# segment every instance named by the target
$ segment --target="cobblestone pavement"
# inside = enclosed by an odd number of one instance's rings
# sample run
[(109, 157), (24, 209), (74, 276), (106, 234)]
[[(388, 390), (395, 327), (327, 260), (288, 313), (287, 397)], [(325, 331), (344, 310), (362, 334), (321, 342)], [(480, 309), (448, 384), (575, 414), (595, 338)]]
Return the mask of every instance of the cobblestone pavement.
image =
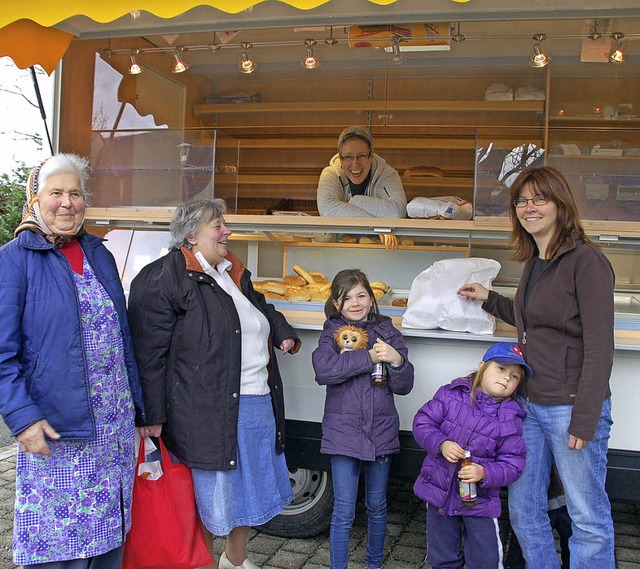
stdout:
[[(425, 505), (413, 495), (411, 483), (393, 479), (389, 484), (388, 501), (388, 525), (384, 569), (429, 569), (430, 565), (423, 561), (426, 550), (425, 535)], [(325, 569), (329, 567), (328, 533), (310, 539), (289, 539), (273, 537), (252, 529), (248, 546), (251, 559), (264, 569)], [(640, 506), (614, 502), (612, 507), (616, 534), (617, 569), (640, 569)], [(11, 560), (11, 548), (15, 466), (15, 447), (0, 448), (0, 569), (16, 569)], [(355, 569), (362, 569), (364, 565), (366, 522), (363, 506), (359, 504), (351, 541), (350, 565)], [(224, 544), (223, 539), (216, 539), (215, 545), (218, 558)]]

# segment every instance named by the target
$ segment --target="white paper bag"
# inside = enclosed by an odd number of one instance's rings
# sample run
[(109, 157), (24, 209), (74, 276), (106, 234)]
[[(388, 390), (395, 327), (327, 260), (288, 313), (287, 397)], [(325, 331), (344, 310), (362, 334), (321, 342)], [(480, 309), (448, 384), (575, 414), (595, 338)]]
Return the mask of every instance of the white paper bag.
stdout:
[(482, 302), (466, 299), (457, 294), (457, 290), (466, 283), (477, 282), (491, 289), (491, 283), (502, 267), (496, 260), (482, 258), (463, 258), (439, 260), (417, 276), (412, 283), (407, 306), (403, 319), (403, 327), (425, 329), (440, 328), (453, 331), (465, 331), (477, 334), (492, 334), (495, 329), (495, 319), (481, 308)]

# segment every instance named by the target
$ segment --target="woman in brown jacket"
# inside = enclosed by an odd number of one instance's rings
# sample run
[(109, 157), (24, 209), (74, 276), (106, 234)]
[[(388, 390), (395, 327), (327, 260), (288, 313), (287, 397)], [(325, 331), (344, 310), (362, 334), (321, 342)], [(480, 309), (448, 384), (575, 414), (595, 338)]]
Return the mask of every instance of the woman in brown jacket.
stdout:
[(518, 339), (526, 359), (533, 370), (533, 376), (527, 381), (521, 402), (528, 415), (524, 422), (524, 435), (527, 446), (527, 462), (523, 476), (509, 488), (510, 519), (522, 547), (527, 566), (536, 569), (558, 569), (560, 565), (549, 521), (547, 495), (551, 465), (555, 462), (565, 488), (567, 507), (573, 522), (573, 534), (569, 542), (572, 568), (614, 568), (614, 534), (609, 501), (605, 491), (606, 459), (611, 422), (611, 408), (609, 384), (614, 348), (614, 317), (613, 292), (615, 275), (607, 258), (585, 235), (570, 188), (561, 173), (550, 167), (526, 169), (515, 181), (510, 190), (513, 258), (526, 263), (513, 301), (476, 283), (466, 284), (457, 291), (466, 298), (483, 301), (484, 310), (517, 327)]

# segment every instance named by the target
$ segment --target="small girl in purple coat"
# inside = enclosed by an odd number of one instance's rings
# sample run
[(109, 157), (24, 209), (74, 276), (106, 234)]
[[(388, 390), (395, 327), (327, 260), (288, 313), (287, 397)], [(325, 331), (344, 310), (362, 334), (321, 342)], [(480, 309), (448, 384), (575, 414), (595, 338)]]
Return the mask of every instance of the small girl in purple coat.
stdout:
[[(454, 568), (485, 569), (502, 567), (502, 550), (497, 521), (501, 508), (499, 489), (513, 482), (521, 476), (525, 463), (526, 449), (522, 433), (522, 422), (526, 414), (513, 397), (524, 376), (530, 377), (532, 373), (516, 344), (498, 343), (487, 350), (476, 373), (456, 380), (440, 388), (432, 399), (417, 412), (413, 424), (413, 435), (418, 444), (428, 452), (414, 487), (415, 494), (427, 503), (427, 560), (434, 569)], [(459, 481), (477, 484), (477, 497), (470, 507), (461, 501)], [(465, 456), (465, 450), (471, 452), (471, 464), (460, 467), (460, 462)], [(464, 536), (464, 552), (461, 544)]]
[[(394, 394), (403, 395), (409, 393), (413, 386), (414, 373), (403, 338), (388, 316), (380, 315), (376, 300), (366, 275), (357, 268), (339, 271), (332, 283), (330, 296), (324, 308), (327, 318), (317, 347), (312, 356), (317, 383), (327, 386), (323, 420), (321, 452), (331, 456), (334, 497), (334, 506), (330, 531), (330, 561), (332, 569), (347, 569), (349, 537), (354, 518), (360, 470), (364, 470), (368, 533), (365, 565), (366, 569), (379, 569), (382, 564), (387, 521), (386, 494), (391, 455), (399, 452), (399, 419), (394, 402)], [(354, 338), (367, 338), (360, 349), (342, 350), (336, 339), (336, 332), (346, 326), (356, 327)], [(379, 362), (386, 363), (386, 381), (372, 383), (373, 365)], [(341, 330), (337, 339), (345, 332)]]

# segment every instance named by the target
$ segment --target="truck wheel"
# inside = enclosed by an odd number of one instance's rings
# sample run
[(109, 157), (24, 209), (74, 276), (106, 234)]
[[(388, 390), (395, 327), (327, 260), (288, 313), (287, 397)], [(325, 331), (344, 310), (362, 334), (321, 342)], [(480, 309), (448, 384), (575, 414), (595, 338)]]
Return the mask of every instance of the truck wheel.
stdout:
[(333, 507), (333, 489), (330, 474), (323, 470), (289, 469), (289, 476), (294, 497), (292, 503), (284, 509), (282, 513), (259, 528), (267, 534), (289, 538), (303, 538), (312, 537), (326, 530), (330, 524)]

